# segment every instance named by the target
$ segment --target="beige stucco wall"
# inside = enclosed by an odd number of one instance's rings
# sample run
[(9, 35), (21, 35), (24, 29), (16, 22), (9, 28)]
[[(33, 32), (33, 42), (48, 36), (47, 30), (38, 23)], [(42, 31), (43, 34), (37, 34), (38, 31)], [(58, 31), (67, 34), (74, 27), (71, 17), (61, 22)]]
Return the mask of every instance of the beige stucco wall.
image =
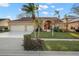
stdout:
[(75, 22), (73, 22), (69, 23), (68, 29), (71, 30), (71, 27), (74, 27), (76, 30), (79, 26), (79, 21)]
[(0, 21), (0, 26), (9, 26), (9, 20), (2, 20), (4, 21)]

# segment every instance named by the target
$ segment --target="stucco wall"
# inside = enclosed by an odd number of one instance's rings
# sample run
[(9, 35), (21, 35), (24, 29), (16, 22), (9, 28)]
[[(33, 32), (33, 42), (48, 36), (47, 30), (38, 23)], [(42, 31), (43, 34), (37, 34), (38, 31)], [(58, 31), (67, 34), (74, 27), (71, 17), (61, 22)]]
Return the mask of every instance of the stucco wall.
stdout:
[(9, 20), (2, 20), (4, 21), (0, 21), (0, 26), (9, 26)]
[(71, 30), (71, 27), (74, 27), (76, 30), (79, 26), (79, 21), (75, 22), (73, 22), (69, 23), (69, 25), (68, 29)]

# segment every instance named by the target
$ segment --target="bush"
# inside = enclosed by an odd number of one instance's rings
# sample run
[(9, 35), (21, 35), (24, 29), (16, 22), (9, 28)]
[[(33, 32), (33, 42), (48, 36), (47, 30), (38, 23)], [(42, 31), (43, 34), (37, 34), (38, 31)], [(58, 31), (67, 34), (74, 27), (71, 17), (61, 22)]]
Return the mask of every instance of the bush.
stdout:
[(79, 32), (79, 29), (75, 29), (76, 32)]
[(54, 27), (54, 31), (56, 32), (60, 31), (59, 28), (60, 27)]
[(44, 41), (39, 39), (35, 40), (31, 39), (31, 35), (24, 35), (24, 43), (23, 47), (24, 45), (24, 50), (31, 50), (35, 51), (39, 50), (43, 50), (43, 47)]
[(42, 32), (43, 31), (41, 27), (37, 28), (36, 31), (37, 33), (38, 31), (38, 29)]
[(4, 26), (0, 27), (0, 32), (6, 32), (11, 31), (7, 28), (9, 27), (5, 27)]

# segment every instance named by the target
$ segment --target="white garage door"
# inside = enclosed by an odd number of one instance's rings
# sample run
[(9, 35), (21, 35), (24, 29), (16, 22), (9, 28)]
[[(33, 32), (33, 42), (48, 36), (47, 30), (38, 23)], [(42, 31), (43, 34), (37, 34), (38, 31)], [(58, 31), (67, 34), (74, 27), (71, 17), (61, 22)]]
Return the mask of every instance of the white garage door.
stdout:
[(33, 31), (34, 30), (34, 26), (32, 25), (27, 25), (26, 27), (27, 31)]
[(25, 31), (25, 26), (23, 25), (15, 25), (17, 26), (12, 25), (10, 28), (11, 31)]

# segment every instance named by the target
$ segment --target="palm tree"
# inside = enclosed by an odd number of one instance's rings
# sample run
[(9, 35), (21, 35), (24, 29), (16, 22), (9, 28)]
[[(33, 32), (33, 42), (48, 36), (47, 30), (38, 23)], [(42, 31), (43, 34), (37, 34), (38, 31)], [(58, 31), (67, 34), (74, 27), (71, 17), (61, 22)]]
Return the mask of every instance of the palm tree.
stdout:
[(71, 9), (72, 13), (79, 15), (79, 3), (76, 3), (75, 5), (74, 3)]
[(36, 27), (35, 23), (36, 19), (36, 14), (35, 16), (36, 10), (39, 8), (33, 3), (29, 3), (24, 5), (23, 5), (22, 9), (26, 14), (30, 14), (32, 18), (34, 25), (34, 35), (36, 38), (36, 33), (35, 32), (36, 28), (35, 25)]
[(65, 21), (66, 31), (68, 31), (68, 15), (66, 13), (64, 16)]
[(56, 10), (55, 9), (55, 14), (53, 14), (57, 16), (57, 19), (56, 24), (58, 24), (58, 20), (60, 19), (60, 11)]
[[(38, 19), (36, 25), (37, 25), (38, 31), (37, 37), (39, 40), (40, 30), (41, 26), (40, 26), (42, 22), (41, 21), (40, 19), (39, 21), (39, 11), (38, 9), (37, 11), (37, 13)], [(38, 8), (39, 9), (39, 5), (38, 3), (37, 6)]]
[(55, 10), (55, 15), (57, 15), (57, 18), (60, 18), (60, 12), (57, 10)]

